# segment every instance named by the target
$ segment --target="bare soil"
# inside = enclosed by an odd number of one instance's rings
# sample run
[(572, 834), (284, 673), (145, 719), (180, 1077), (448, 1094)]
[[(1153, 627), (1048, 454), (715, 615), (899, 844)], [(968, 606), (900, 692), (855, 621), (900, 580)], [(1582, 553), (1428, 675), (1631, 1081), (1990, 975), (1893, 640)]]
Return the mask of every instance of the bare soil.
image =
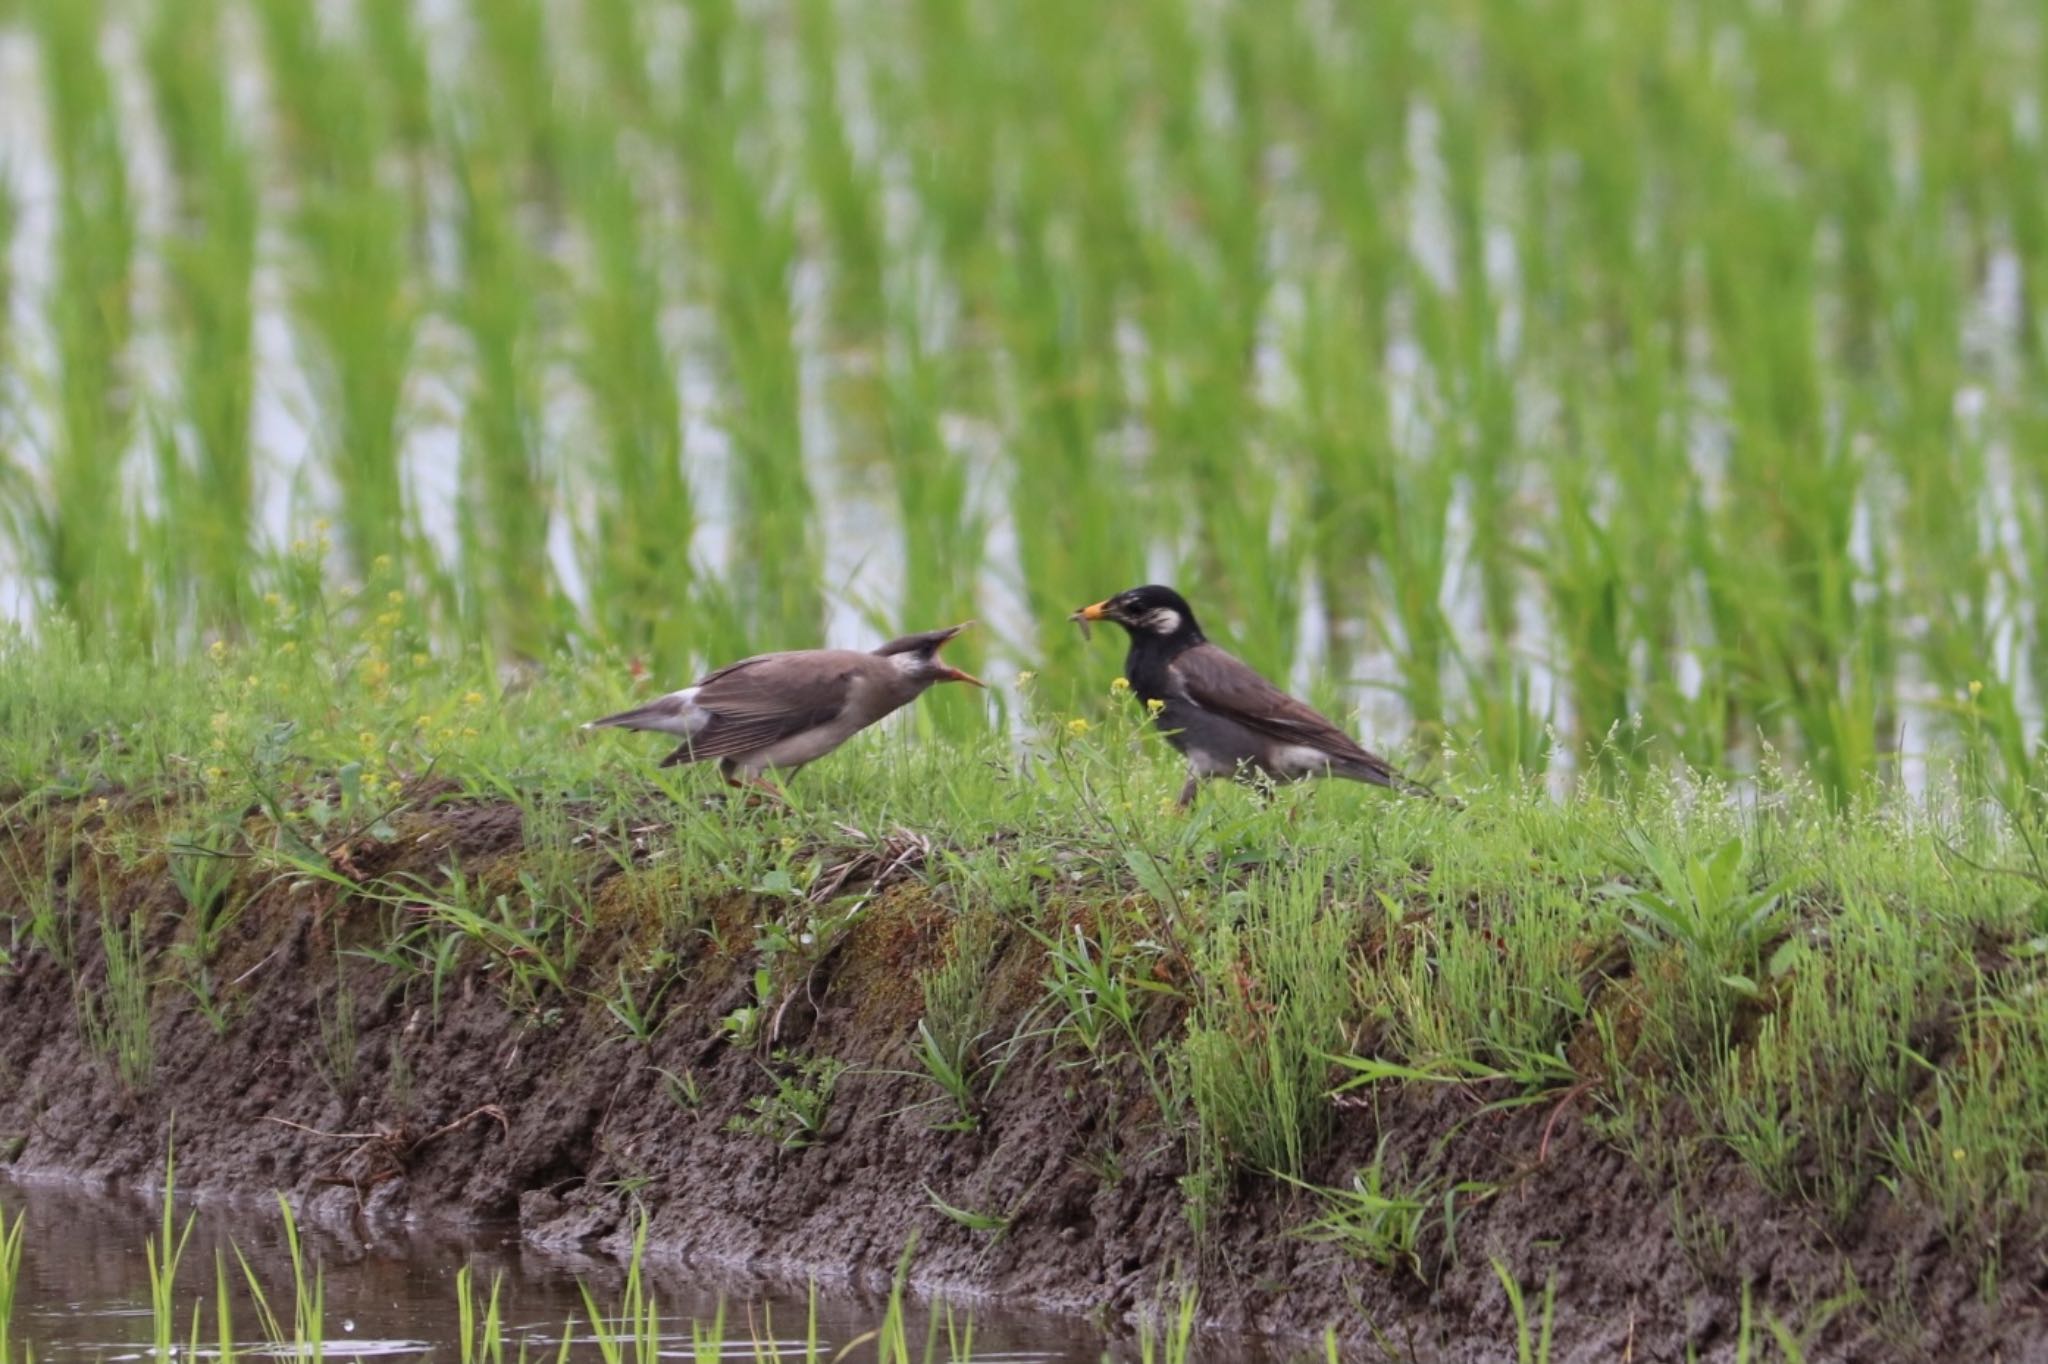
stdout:
[[(1203, 1314), (1225, 1325), (1293, 1336), (1338, 1326), (1353, 1358), (1473, 1361), (1513, 1358), (1514, 1329), (1496, 1260), (1526, 1286), (1533, 1306), (1554, 1282), (1558, 1361), (1733, 1359), (1742, 1283), (1763, 1308), (1811, 1331), (1806, 1357), (1818, 1360), (2048, 1360), (2047, 1266), (2033, 1238), (1995, 1274), (1879, 1190), (1846, 1226), (1828, 1226), (1766, 1194), (1734, 1159), (1710, 1151), (1684, 1173), (1651, 1170), (1601, 1133), (1593, 1088), (1504, 1109), (1483, 1088), (1397, 1087), (1342, 1109), (1314, 1181), (1341, 1187), (1381, 1149), (1404, 1187), (1487, 1186), (1447, 1197), (1412, 1262), (1384, 1268), (1291, 1233), (1317, 1214), (1316, 1201), (1278, 1180), (1246, 1176), (1216, 1197), (1200, 1244), (1189, 1226), (1181, 1120), (1163, 1123), (1136, 1074), (1077, 1068), (1042, 1039), (1027, 1041), (984, 1102), (978, 1131), (935, 1130), (950, 1114), (908, 1053), (921, 1005), (915, 974), (944, 954), (953, 915), (915, 874), (922, 849), (910, 835), (841, 849), (846, 889), (871, 889), (873, 902), (844, 937), (817, 947), (743, 1046), (722, 1021), (755, 1001), (755, 923), (775, 918), (776, 905), (730, 894), (699, 900), (647, 870), (596, 857), (595, 916), (578, 981), (595, 993), (616, 981), (617, 965), (666, 946), (678, 967), (652, 1042), (632, 1041), (594, 993), (521, 1000), (483, 952), (467, 952), (440, 991), (352, 950), (388, 942), (405, 907), (365, 903), (322, 881), (248, 878), (243, 908), (209, 965), (221, 1018), (195, 1008), (179, 948), (187, 913), (162, 855), (114, 857), (112, 833), (151, 818), (116, 795), (103, 811), (17, 826), (0, 850), (21, 868), (50, 865), (77, 947), (72, 970), (35, 950), (0, 977), (0, 1164), (142, 1187), (159, 1178), (173, 1129), (180, 1187), (227, 1194), (284, 1190), (317, 1215), (388, 1219), (514, 1218), (533, 1242), (622, 1251), (644, 1207), (656, 1257), (871, 1284), (885, 1280), (914, 1236), (916, 1289), (1118, 1317), (1152, 1308), (1176, 1273), (1199, 1276)], [(360, 836), (328, 851), (352, 878), (437, 879), (450, 860), (491, 884), (514, 884), (526, 852), (518, 809), (443, 797), (384, 839)], [(75, 998), (106, 989), (98, 927), (101, 913), (145, 917), (154, 964), (152, 1080), (131, 1091), (86, 1043)], [(808, 1057), (843, 1061), (820, 1139), (794, 1151), (729, 1125)], [(987, 977), (997, 1036), (1006, 1036), (1041, 997), (1042, 949), (1022, 931), (1003, 940)], [(933, 1200), (1009, 1219), (1001, 1234), (960, 1225)], [(1151, 1022), (1163, 1037), (1180, 1023), (1164, 995)]]

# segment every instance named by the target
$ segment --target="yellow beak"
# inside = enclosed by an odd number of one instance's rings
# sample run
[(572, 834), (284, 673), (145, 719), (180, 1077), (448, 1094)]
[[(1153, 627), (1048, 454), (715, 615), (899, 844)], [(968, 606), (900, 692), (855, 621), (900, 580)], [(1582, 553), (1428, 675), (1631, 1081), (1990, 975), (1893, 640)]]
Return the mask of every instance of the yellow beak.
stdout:
[(1102, 619), (1107, 615), (1107, 601), (1102, 601), (1083, 607), (1071, 614), (1070, 619), (1081, 621), (1094, 621)]

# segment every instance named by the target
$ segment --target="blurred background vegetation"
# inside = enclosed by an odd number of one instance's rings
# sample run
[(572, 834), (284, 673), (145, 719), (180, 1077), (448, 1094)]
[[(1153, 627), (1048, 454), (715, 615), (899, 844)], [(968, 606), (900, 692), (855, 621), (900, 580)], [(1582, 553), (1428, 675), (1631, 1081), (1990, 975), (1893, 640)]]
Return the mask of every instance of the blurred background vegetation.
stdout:
[(1777, 747), (1850, 799), (1952, 746), (2019, 783), (2032, 774), (2044, 646), (2037, 602), (2048, 563), (2048, 55), (2041, 7), (2013, 0), (1409, 3), (1012, 0), (0, 0), (0, 477), (7, 609), (33, 631), (65, 616), (101, 648), (176, 653), (234, 639), (309, 552), (336, 584), (394, 580), (428, 648), (542, 662), (568, 651), (641, 663), (664, 681), (743, 651), (870, 638), (980, 615), (994, 654), (1095, 696), (1109, 667), (1061, 624), (1068, 609), (1145, 578), (1181, 585), (1227, 644), (1392, 741), (1411, 731), (1501, 772), (1666, 760), (1746, 771)]

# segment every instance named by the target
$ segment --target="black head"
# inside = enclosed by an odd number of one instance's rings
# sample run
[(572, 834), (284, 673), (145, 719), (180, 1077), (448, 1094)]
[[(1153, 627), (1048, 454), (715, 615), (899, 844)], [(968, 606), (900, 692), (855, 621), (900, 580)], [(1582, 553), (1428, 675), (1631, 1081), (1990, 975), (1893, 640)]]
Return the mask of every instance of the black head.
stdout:
[(1202, 642), (1205, 638), (1189, 605), (1177, 591), (1163, 585), (1147, 585), (1129, 589), (1073, 613), (1071, 619), (1087, 622), (1102, 620), (1113, 622), (1125, 628), (1135, 641), (1151, 638), (1190, 645)]
[(938, 650), (974, 623), (970, 621), (947, 628), (898, 637), (871, 651), (877, 656), (893, 658), (906, 675), (919, 682), (959, 681), (985, 687), (979, 679), (940, 660)]

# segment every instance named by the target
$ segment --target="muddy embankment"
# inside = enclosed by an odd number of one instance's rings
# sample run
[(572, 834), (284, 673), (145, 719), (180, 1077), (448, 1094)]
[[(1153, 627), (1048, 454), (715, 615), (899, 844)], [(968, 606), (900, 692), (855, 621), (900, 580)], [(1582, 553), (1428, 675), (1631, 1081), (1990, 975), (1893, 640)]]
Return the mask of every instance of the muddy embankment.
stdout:
[[(434, 970), (384, 959), (419, 907), (352, 897), (338, 882), (249, 864), (237, 873), (235, 913), (206, 961), (205, 1009), (191, 981), (189, 895), (151, 841), (163, 816), (113, 795), (104, 806), (16, 817), (5, 840), (6, 895), (46, 894), (74, 942), (70, 964), (26, 944), (0, 979), (0, 1158), (17, 1172), (145, 1186), (158, 1178), (172, 1132), (181, 1188), (244, 1195), (284, 1189), (319, 1218), (514, 1218), (532, 1241), (620, 1250), (644, 1207), (652, 1255), (826, 1279), (884, 1280), (914, 1235), (916, 1288), (1117, 1316), (1152, 1305), (1177, 1274), (1199, 1278), (1204, 1316), (1276, 1334), (1341, 1329), (1351, 1358), (1512, 1359), (1513, 1327), (1495, 1260), (1531, 1291), (1556, 1284), (1558, 1360), (1732, 1358), (1741, 1286), (1799, 1328), (1814, 1359), (2048, 1359), (2041, 1255), (2006, 1253), (1995, 1288), (1924, 1219), (1875, 1203), (1848, 1227), (1824, 1227), (1764, 1195), (1736, 1161), (1709, 1150), (1670, 1188), (1599, 1130), (1596, 1090), (1509, 1108), (1461, 1086), (1416, 1086), (1343, 1108), (1311, 1175), (1341, 1188), (1380, 1151), (1400, 1188), (1486, 1187), (1434, 1198), (1413, 1261), (1385, 1268), (1292, 1232), (1319, 1214), (1317, 1201), (1277, 1180), (1247, 1176), (1211, 1198), (1201, 1241), (1190, 1228), (1181, 1119), (1164, 1122), (1134, 1066), (1082, 1069), (1029, 1026), (967, 1131), (936, 1127), (955, 1115), (912, 1061), (922, 970), (944, 958), (957, 916), (919, 873), (929, 849), (904, 834), (821, 851), (840, 892), (870, 892), (865, 909), (828, 941), (786, 946), (762, 1005), (760, 923), (788, 915), (772, 898), (728, 893), (702, 900), (626, 856), (595, 855), (576, 990), (519, 994), (507, 958), (479, 945)], [(530, 858), (517, 808), (444, 798), (379, 836), (361, 835), (328, 851), (336, 870), (360, 884), (434, 883), (453, 862), (474, 885), (513, 886)], [(147, 1079), (127, 1078), (81, 1022), (111, 991), (102, 925), (134, 922), (151, 975)], [(1027, 932), (1002, 931), (984, 975), (991, 1038), (1009, 1038), (1043, 1001), (1044, 950)], [(625, 963), (659, 1029), (643, 1040), (603, 1001)], [(1181, 1026), (1172, 995), (1160, 993), (1146, 1024), (1160, 1038)], [(821, 1110), (808, 1108), (825, 1060), (843, 1065)], [(777, 1142), (807, 1116), (821, 1121), (813, 1142), (792, 1149)], [(648, 1003), (647, 961), (672, 963), (660, 998)], [(935, 1201), (991, 1219), (965, 1226)]]

